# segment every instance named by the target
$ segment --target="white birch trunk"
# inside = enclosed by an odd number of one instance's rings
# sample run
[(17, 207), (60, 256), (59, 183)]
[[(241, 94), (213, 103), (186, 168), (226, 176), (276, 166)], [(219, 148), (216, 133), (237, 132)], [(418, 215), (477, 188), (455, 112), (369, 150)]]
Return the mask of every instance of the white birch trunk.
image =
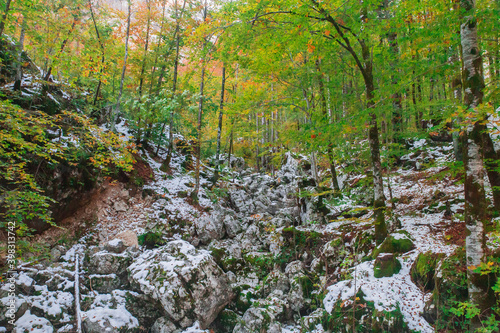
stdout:
[[(482, 133), (486, 128), (482, 123), (483, 116), (475, 108), (482, 103), (483, 97), (484, 79), (482, 69), (482, 60), (478, 44), (477, 21), (473, 16), (473, 12), (475, 4), (475, 0), (464, 0), (459, 3), (467, 15), (461, 26), (461, 37), (464, 86), (465, 90), (464, 99), (465, 104), (476, 117), (476, 122), (469, 127), (465, 135), (465, 169), (466, 173), (464, 186), (465, 194), (465, 220), (467, 229), (466, 246), (467, 271), (469, 299), (472, 303), (476, 304), (482, 312), (488, 308), (486, 304), (487, 285), (484, 284), (480, 275), (473, 272), (472, 267), (480, 264), (484, 257), (485, 241), (484, 224), (486, 220), (486, 204), (484, 188), (483, 146)], [(480, 318), (476, 317), (472, 319), (472, 330), (480, 327)]]

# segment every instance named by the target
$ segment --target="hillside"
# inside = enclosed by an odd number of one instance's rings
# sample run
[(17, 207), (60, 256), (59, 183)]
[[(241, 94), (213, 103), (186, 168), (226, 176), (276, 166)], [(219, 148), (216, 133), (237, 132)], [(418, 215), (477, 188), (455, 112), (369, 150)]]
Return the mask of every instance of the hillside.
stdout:
[[(154, 173), (152, 179), (133, 195), (124, 183), (115, 182), (79, 210), (71, 223), (83, 223), (86, 211), (93, 211), (93, 221), (84, 234), (51, 244), (50, 256), (43, 260), (21, 262), (17, 270), (16, 321), (13, 332), (72, 332), (76, 329), (75, 304), (75, 271), (79, 274), (78, 285), (82, 325), (84, 332), (175, 332), (331, 332), (350, 331), (350, 324), (362, 331), (377, 330), (396, 332), (433, 332), (435, 327), (460, 330), (460, 318), (448, 312), (456, 300), (466, 300), (466, 277), (460, 273), (465, 238), (463, 184), (449, 169), (452, 146), (418, 140), (403, 160), (433, 167), (407, 167), (394, 170), (387, 179), (391, 190), (384, 194), (391, 198), (390, 235), (377, 248), (371, 223), (374, 214), (363, 206), (363, 174), (340, 175), (344, 185), (344, 194), (337, 196), (314, 187), (307, 159), (290, 154), (274, 177), (246, 169), (226, 170), (221, 186), (215, 190), (203, 177), (199, 205), (194, 205), (187, 194), (194, 185), (193, 172), (183, 168), (189, 156), (176, 152), (169, 175), (160, 170), (162, 154), (157, 161), (145, 150), (141, 157)], [(208, 176), (214, 170), (205, 165), (201, 173)], [(38, 241), (51, 242), (42, 233)]]

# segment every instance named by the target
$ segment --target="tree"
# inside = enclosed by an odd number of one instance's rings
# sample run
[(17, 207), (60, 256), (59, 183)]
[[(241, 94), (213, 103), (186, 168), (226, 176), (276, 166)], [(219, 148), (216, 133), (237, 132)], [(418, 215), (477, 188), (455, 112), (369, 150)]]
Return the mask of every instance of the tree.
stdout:
[[(484, 171), (482, 158), (483, 150), (483, 134), (486, 129), (484, 115), (479, 108), (483, 100), (484, 79), (482, 59), (480, 51), (477, 30), (477, 20), (474, 14), (475, 0), (460, 1), (464, 16), (460, 31), (463, 54), (462, 60), (463, 64), (463, 81), (465, 90), (464, 103), (471, 115), (473, 120), (463, 133), (465, 169), (465, 221), (467, 229), (466, 244), (467, 271), (469, 299), (473, 304), (477, 304), (482, 311), (487, 307), (487, 286), (484, 282), (484, 276), (474, 272), (473, 268), (480, 265), (485, 256), (485, 228), (487, 220), (486, 214), (487, 208), (483, 179), (484, 179)], [(473, 329), (479, 328), (480, 324), (478, 316), (473, 321)]]
[(225, 90), (226, 74), (225, 76), (226, 70), (224, 64), (222, 70), (221, 88), (220, 97), (219, 112), (217, 136), (217, 141), (216, 146), (217, 144), (215, 159), (213, 182), (214, 184), (217, 182), (219, 175), (219, 170), (221, 166), (220, 156), (221, 140), (223, 122), (224, 94)]
[(123, 64), (121, 77), (120, 84), (119, 93), (117, 99), (116, 105), (113, 112), (111, 116), (111, 130), (115, 132), (115, 128), (117, 115), (120, 110), (120, 102), (123, 92), (123, 88), (126, 70), (127, 66), (128, 50), (128, 46), (130, 34), (131, 10), (131, 0), (127, 0), (128, 5), (127, 26), (126, 33), (125, 48)]

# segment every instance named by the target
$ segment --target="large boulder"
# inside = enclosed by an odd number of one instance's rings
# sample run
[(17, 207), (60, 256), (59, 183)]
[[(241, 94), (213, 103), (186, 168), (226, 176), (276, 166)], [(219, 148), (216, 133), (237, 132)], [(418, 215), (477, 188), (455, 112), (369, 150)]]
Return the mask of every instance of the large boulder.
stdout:
[(14, 333), (37, 332), (42, 333), (52, 333), (54, 330), (52, 325), (49, 320), (45, 319), (46, 318), (36, 316), (31, 314), (29, 310), (21, 317), (15, 322), (14, 327), (12, 331)]
[(415, 248), (413, 241), (408, 233), (404, 231), (398, 231), (387, 236), (383, 242), (377, 247), (373, 250), (372, 257), (374, 260), (381, 253), (403, 254), (412, 250)]
[(385, 277), (389, 277), (393, 275), (398, 273), (401, 269), (401, 264), (397, 258), (391, 253), (380, 253), (375, 260), (374, 267), (374, 276), (377, 278)]
[(278, 333), (282, 332), (280, 323), (279, 322), (284, 319), (286, 308), (286, 304), (283, 300), (285, 295), (280, 291), (276, 290), (264, 300), (260, 300), (254, 303), (254, 305), (245, 312), (240, 322), (234, 328), (233, 333)]
[[(218, 240), (223, 238), (226, 233), (224, 219), (225, 221), (225, 216), (221, 210), (215, 210), (212, 214), (203, 216), (195, 220), (194, 223), (198, 236), (201, 242), (207, 244), (212, 240)], [(231, 233), (235, 230), (231, 229)]]
[(156, 320), (156, 321), (151, 328), (151, 332), (154, 333), (172, 333), (176, 331), (177, 327), (165, 317), (161, 317)]
[(84, 264), (88, 269), (88, 271), (94, 274), (100, 274), (104, 275), (111, 274), (115, 274), (119, 276), (123, 275), (126, 271), (127, 267), (131, 264), (132, 260), (132, 255), (128, 252), (116, 253), (108, 252), (103, 250), (93, 253), (88, 253), (85, 259)]
[(161, 308), (146, 296), (132, 291), (116, 289), (108, 294), (102, 294), (94, 292), (83, 296), (82, 305), (82, 309), (88, 309), (82, 312), (82, 324), (84, 331), (88, 333), (109, 332), (142, 332), (141, 327), (151, 327), (153, 324), (163, 313), (160, 312)]
[(146, 251), (136, 259), (129, 269), (132, 285), (146, 294), (159, 301), (171, 321), (183, 327), (187, 327), (198, 320), (201, 327), (206, 328), (216, 318), (218, 314), (231, 300), (233, 296), (228, 277), (216, 263), (208, 251), (197, 250), (190, 244), (181, 240), (170, 242), (159, 248)]
[(139, 323), (137, 319), (130, 314), (125, 308), (114, 309), (106, 307), (97, 307), (86, 312), (82, 324), (84, 331), (88, 333), (96, 333), (107, 332), (111, 333), (128, 332), (132, 332), (139, 327)]
[(126, 247), (133, 247), (138, 248), (139, 244), (138, 243), (138, 237), (136, 233), (134, 231), (130, 230), (126, 230), (116, 235), (116, 238), (120, 239)]
[(412, 280), (417, 286), (422, 287), (428, 292), (432, 291), (435, 286), (435, 276), (436, 266), (445, 255), (441, 253), (434, 253), (430, 251), (424, 253), (420, 253), (417, 257), (411, 268), (410, 273)]
[(47, 286), (41, 286), (35, 285), (34, 287), (35, 295), (27, 298), (30, 305), (30, 310), (32, 314), (49, 320), (52, 322), (66, 322), (70, 319), (68, 317), (73, 314), (74, 304), (74, 298), (72, 293), (60, 291), (52, 291), (48, 290)]

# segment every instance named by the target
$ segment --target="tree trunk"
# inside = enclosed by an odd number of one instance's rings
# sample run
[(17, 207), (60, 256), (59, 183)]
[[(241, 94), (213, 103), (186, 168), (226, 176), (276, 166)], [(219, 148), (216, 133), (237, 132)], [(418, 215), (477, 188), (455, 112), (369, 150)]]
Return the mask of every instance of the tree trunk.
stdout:
[[(92, 0), (89, 0), (89, 5), (91, 16), (98, 41), (100, 45), (102, 59), (101, 57), (101, 64), (100, 75), (102, 75), (104, 67), (105, 61), (105, 51), (96, 22), (92, 7)], [(99, 79), (94, 98), (93, 103), (94, 107), (97, 103), (97, 101), (100, 93), (100, 89), (102, 84), (101, 76)]]
[[(487, 309), (485, 302), (488, 291), (486, 286), (481, 280), (485, 277), (473, 272), (472, 267), (477, 266), (483, 261), (485, 253), (485, 232), (486, 214), (487, 208), (483, 183), (484, 173), (482, 158), (482, 134), (485, 129), (483, 116), (475, 109), (483, 102), (484, 79), (482, 69), (482, 59), (478, 43), (477, 22), (473, 15), (474, 7), (474, 0), (464, 0), (460, 2), (465, 15), (464, 21), (461, 25), (461, 42), (463, 54), (463, 82), (465, 90), (464, 101), (465, 105), (475, 116), (475, 123), (470, 125), (464, 134), (465, 182), (464, 186), (465, 196), (465, 221), (467, 229), (466, 244), (467, 271), (469, 300), (478, 306), (481, 312)], [(480, 318), (477, 316), (472, 319), (472, 331), (480, 327)]]
[[(204, 87), (205, 65), (205, 55), (202, 55), (201, 65), (202, 69), (201, 71), (200, 90), (199, 104), (198, 115), (197, 138), (197, 145), (196, 154), (197, 159), (195, 175), (195, 187), (191, 195), (192, 198), (195, 203), (199, 203), (199, 199), (198, 195), (200, 186), (200, 178), (201, 156), (202, 125), (203, 102), (204, 98)], [(203, 15), (203, 19), (205, 22), (207, 15), (207, 0), (205, 0)], [(202, 48), (202, 52), (203, 52), (209, 40), (205, 39), (204, 44)], [(170, 128), (171, 133), (172, 128)], [(173, 80), (176, 81), (176, 78)]]
[(9, 10), (10, 10), (11, 0), (7, 0), (5, 10), (0, 23), (0, 38), (2, 37), (3, 33)]
[(115, 129), (117, 115), (120, 109), (120, 101), (122, 96), (125, 74), (127, 65), (128, 51), (128, 45), (130, 34), (131, 11), (131, 0), (128, 0), (128, 9), (127, 26), (125, 46), (124, 63), (122, 69), (119, 92), (116, 105), (114, 110), (111, 116), (111, 124), (110, 128), (114, 133)]
[(259, 120), (258, 111), (256, 114), (256, 141), (255, 139), (256, 145), (256, 161), (257, 171), (259, 174), (260, 170), (260, 160), (259, 153), (260, 155), (259, 148)]
[(500, 174), (498, 171), (500, 159), (499, 152), (495, 151), (494, 145), (492, 140), (489, 134), (486, 129), (482, 132), (483, 140), (483, 150), (484, 160), (483, 160), (487, 175), (491, 186), (493, 199), (494, 209), (498, 212), (500, 212)]
[[(371, 58), (370, 49), (365, 40), (361, 39), (349, 30), (342, 26), (315, 0), (311, 0), (312, 4), (323, 17), (324, 15), (324, 19), (331, 23), (340, 37), (337, 41), (342, 47), (351, 54), (355, 62), (363, 77), (366, 90), (366, 105), (370, 116), (368, 139), (371, 153), (371, 157), (373, 169), (374, 191), (375, 238), (378, 244), (384, 240), (387, 234), (387, 230), (385, 222), (385, 202), (383, 190), (382, 173), (380, 154), (380, 146), (377, 121), (377, 117), (373, 109), (375, 108), (374, 97), (373, 63)], [(351, 34), (361, 47), (361, 57), (351, 45), (351, 40), (346, 36), (347, 32)], [(367, 16), (366, 12), (367, 8), (363, 8), (360, 16), (362, 20)]]
[(363, 42), (363, 58), (365, 63), (364, 70), (364, 79), (366, 91), (366, 105), (370, 112), (369, 117), (370, 117), (368, 138), (370, 147), (373, 172), (374, 192), (374, 206), (375, 228), (375, 238), (378, 245), (387, 237), (387, 229), (385, 221), (385, 200), (383, 188), (383, 183), (381, 162), (380, 155), (380, 146), (378, 130), (377, 117), (373, 109), (375, 108), (374, 97), (374, 85), (372, 64), (368, 47)]
[[(161, 22), (160, 26), (158, 42), (154, 52), (155, 56), (154, 61), (151, 72), (149, 90), (149, 95), (153, 95), (153, 88), (154, 80), (156, 69), (158, 62), (158, 56), (163, 34), (165, 22), (165, 16), (166, 0), (163, 0), (162, 5), (162, 11)], [(148, 141), (150, 139), (153, 126), (152, 121), (148, 121), (148, 128), (145, 136), (144, 141)], [(148, 102), (148, 109), (150, 109), (151, 102)], [(162, 131), (160, 135), (161, 137), (163, 133), (164, 126), (162, 126)], [(159, 146), (158, 144), (157, 150), (155, 155), (159, 154), (158, 153)]]
[[(176, 97), (177, 82), (178, 76), (179, 55), (180, 39), (180, 18), (178, 14), (177, 7), (177, 1), (175, 2), (176, 14), (176, 28), (175, 32), (176, 38), (176, 53), (174, 61), (173, 86), (172, 84), (172, 98)], [(174, 111), (172, 107), (170, 111), (169, 122), (169, 136), (168, 145), (167, 156), (165, 160), (162, 165), (162, 168), (169, 169), (173, 151), (173, 127)], [(158, 145), (157, 152), (158, 152), (160, 145), (162, 136), (165, 126), (164, 122), (160, 136), (160, 141)], [(184, 1), (183, 7), (181, 13), (182, 16), (185, 7), (186, 1)]]
[(22, 26), (19, 41), (19, 51), (17, 56), (16, 73), (14, 86), (13, 90), (18, 92), (21, 88), (22, 76), (22, 65), (21, 63), (22, 59), (22, 55), (24, 48), (25, 29), (26, 27), (25, 19), (23, 18), (21, 25)]
[(204, 58), (202, 61), (202, 66), (200, 88), (200, 93), (198, 115), (197, 138), (196, 159), (197, 159), (195, 175), (195, 187), (193, 192), (191, 196), (196, 204), (199, 201), (198, 196), (200, 185), (200, 175), (201, 153), (201, 141), (202, 121), (203, 103), (204, 95), (203, 97), (204, 89), (204, 81), (205, 69)]
[[(328, 123), (331, 123), (331, 111), (328, 106), (323, 79), (323, 75), (321, 71), (320, 62), (318, 59), (316, 62), (316, 66), (318, 73), (318, 79), (320, 95), (322, 108), (322, 113), (324, 118), (326, 118), (325, 121), (328, 120)], [(335, 191), (340, 191), (337, 176), (334, 157), (333, 152), (333, 146), (330, 142), (327, 149), (327, 155), (330, 166), (330, 170), (332, 179), (332, 186)]]
[(338, 181), (337, 176), (333, 151), (333, 147), (330, 145), (328, 148), (328, 156), (330, 164), (330, 169), (332, 180), (332, 185), (334, 190), (338, 192), (340, 189)]
[(142, 93), (144, 81), (144, 77), (147, 60), (148, 49), (149, 43), (150, 30), (151, 16), (150, 18), (151, 12), (151, 7), (150, 2), (151, 1), (147, 0), (148, 14), (147, 20), (146, 37), (144, 52), (140, 75), (139, 80), (139, 89), (138, 93), (139, 105), (138, 107), (139, 115), (137, 126), (138, 130), (136, 139), (137, 143), (140, 143), (142, 134), (141, 123), (142, 116), (140, 114), (140, 104), (142, 101)]
[(219, 170), (221, 165), (220, 160), (220, 154), (221, 140), (223, 120), (224, 95), (226, 78), (225, 75), (225, 66), (223, 66), (222, 70), (222, 74), (221, 91), (220, 98), (219, 117), (218, 122), (217, 143), (215, 165), (213, 181), (214, 185), (217, 181), (219, 176)]
[(233, 140), (234, 118), (231, 123), (230, 140), (228, 152), (228, 165), (231, 169), (231, 157), (233, 150)]
[(402, 109), (402, 100), (401, 93), (397, 91), (398, 87), (398, 76), (397, 78), (398, 67), (397, 60), (399, 56), (399, 48), (397, 40), (397, 33), (389, 33), (388, 39), (393, 59), (391, 66), (393, 74), (391, 76), (391, 82), (393, 91), (392, 98), (392, 114), (393, 136), (392, 141), (395, 143), (402, 143), (402, 139), (401, 135), (403, 130), (402, 125), (403, 114)]
[[(457, 105), (462, 105), (462, 81), (460, 67), (458, 67), (454, 76), (452, 79), (451, 85), (453, 92), (453, 96)], [(463, 154), (462, 156), (463, 150), (462, 143), (460, 139), (459, 131), (453, 131), (452, 135), (453, 141), (454, 153), (456, 161), (463, 161)], [(458, 56), (458, 52), (453, 52), (450, 62), (458, 64), (459, 60)], [(461, 119), (454, 119), (452, 122), (453, 127), (457, 128), (457, 123)]]
[[(69, 37), (72, 33), (76, 25), (77, 21), (77, 17), (75, 16), (74, 15), (74, 19), (67, 36), (68, 36), (62, 43), (60, 48), (55, 58), (57, 59), (58, 56), (63, 52), (66, 45), (68, 43)], [(52, 66), (50, 66), (47, 71), (45, 75), (43, 80), (45, 81), (49, 81), (51, 74), (52, 70)]]

